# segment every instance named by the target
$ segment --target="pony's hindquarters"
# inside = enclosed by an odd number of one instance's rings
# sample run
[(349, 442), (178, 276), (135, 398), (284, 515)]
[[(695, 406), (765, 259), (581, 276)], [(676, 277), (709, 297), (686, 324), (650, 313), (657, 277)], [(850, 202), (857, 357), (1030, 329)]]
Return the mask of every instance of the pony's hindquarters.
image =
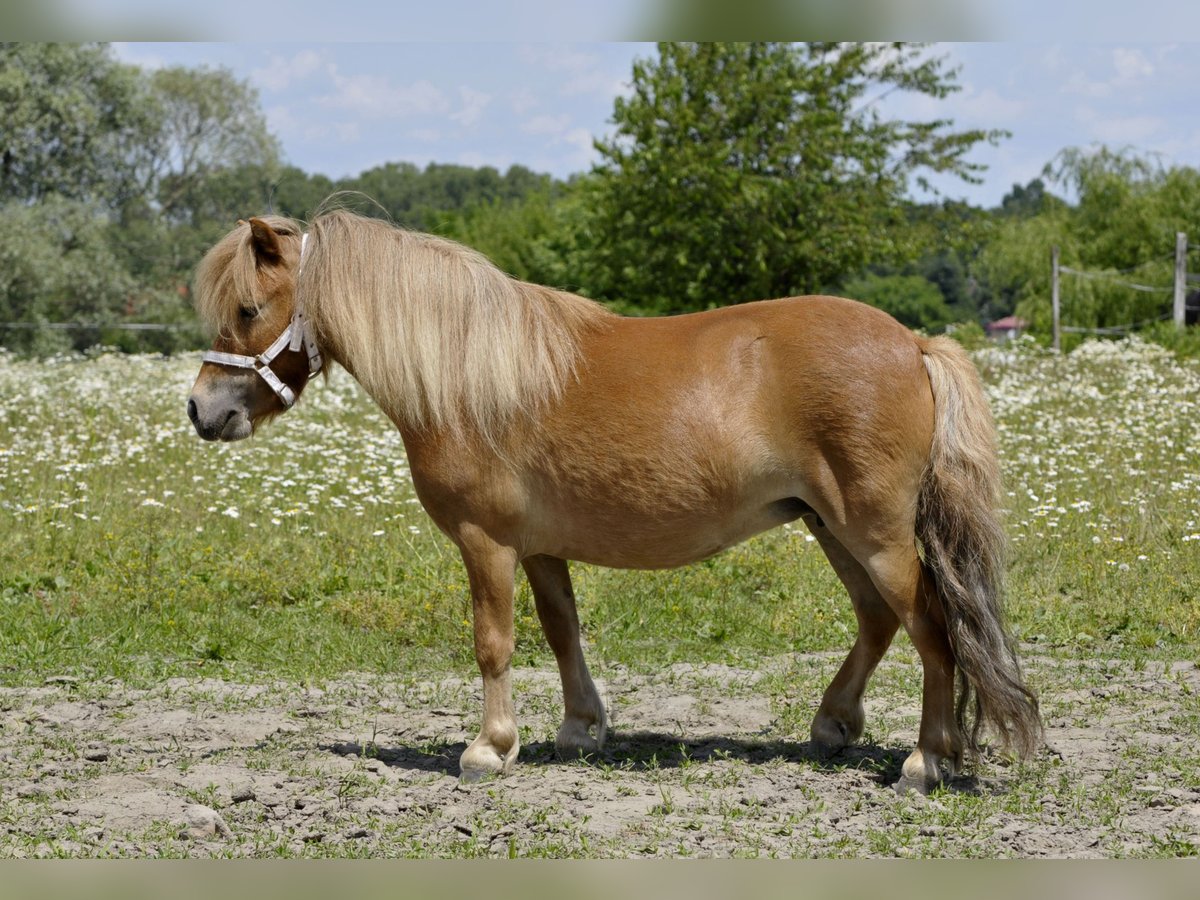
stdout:
[[(1002, 607), (1005, 537), (997, 508), (1000, 498), (1000, 477), (993, 424), (976, 368), (958, 343), (943, 336), (922, 341), (922, 351), (935, 402), (935, 424), (929, 462), (922, 480), (918, 501), (916, 529), (925, 564), (935, 581), (958, 674), (959, 689), (956, 705), (956, 721), (971, 748), (976, 748), (980, 729), (987, 724), (1012, 748), (1024, 756), (1036, 749), (1042, 733), (1036, 698), (1024, 682), (1013, 644), (1004, 624)], [(969, 714), (975, 719), (968, 729)]]

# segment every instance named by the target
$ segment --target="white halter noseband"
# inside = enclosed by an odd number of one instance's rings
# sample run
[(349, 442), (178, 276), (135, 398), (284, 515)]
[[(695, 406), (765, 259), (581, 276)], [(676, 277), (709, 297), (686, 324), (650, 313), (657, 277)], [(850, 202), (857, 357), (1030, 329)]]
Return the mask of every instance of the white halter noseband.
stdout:
[[(287, 328), (265, 351), (255, 357), (209, 350), (203, 354), (203, 361), (234, 367), (254, 369), (277, 395), (287, 409), (295, 403), (295, 393), (271, 370), (270, 365), (286, 346), (291, 351), (299, 350), (302, 342), (307, 353), (309, 362), (309, 379), (322, 369), (322, 360), (311, 328), (305, 318), (299, 301), (297, 292), (293, 316)], [(300, 256), (295, 282), (298, 286), (308, 234), (303, 233)]]

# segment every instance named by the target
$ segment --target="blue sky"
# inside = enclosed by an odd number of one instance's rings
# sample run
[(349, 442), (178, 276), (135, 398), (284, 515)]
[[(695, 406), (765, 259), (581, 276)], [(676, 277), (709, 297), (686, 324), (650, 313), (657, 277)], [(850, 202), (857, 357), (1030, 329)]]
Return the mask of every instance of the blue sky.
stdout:
[[(448, 162), (506, 168), (515, 162), (562, 177), (585, 170), (596, 160), (591, 138), (609, 133), (613, 99), (627, 89), (634, 57), (654, 55), (653, 45), (628, 43), (124, 43), (115, 45), (120, 59), (141, 65), (226, 66), (258, 88), (270, 128), (281, 140), (287, 160), (305, 170), (340, 178), (389, 161)], [(1164, 164), (1200, 165), (1200, 45), (1181, 43), (1011, 43), (935, 44), (930, 51), (946, 55), (959, 68), (961, 91), (942, 101), (895, 92), (879, 101), (885, 114), (918, 119), (948, 117), (959, 127), (1004, 128), (1013, 134), (996, 147), (978, 147), (970, 158), (989, 167), (980, 186), (942, 177), (934, 181), (944, 194), (988, 206), (997, 204), (1014, 183), (1028, 183), (1063, 147), (1104, 143), (1159, 154)]]

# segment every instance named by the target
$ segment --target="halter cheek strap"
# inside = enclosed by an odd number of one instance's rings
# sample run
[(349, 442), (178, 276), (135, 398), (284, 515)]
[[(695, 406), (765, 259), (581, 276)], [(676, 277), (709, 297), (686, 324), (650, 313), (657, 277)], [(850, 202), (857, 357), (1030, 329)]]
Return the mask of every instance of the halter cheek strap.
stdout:
[[(203, 354), (202, 361), (239, 368), (249, 368), (257, 372), (276, 394), (286, 408), (290, 408), (296, 400), (294, 392), (270, 368), (271, 363), (286, 348), (293, 352), (298, 351), (302, 343), (309, 359), (309, 379), (319, 372), (323, 364), (312, 329), (305, 318), (297, 295), (293, 316), (288, 326), (268, 348), (256, 357), (210, 350)], [(297, 286), (303, 267), (303, 260), (308, 237), (306, 232), (302, 237), (301, 253), (296, 278)]]

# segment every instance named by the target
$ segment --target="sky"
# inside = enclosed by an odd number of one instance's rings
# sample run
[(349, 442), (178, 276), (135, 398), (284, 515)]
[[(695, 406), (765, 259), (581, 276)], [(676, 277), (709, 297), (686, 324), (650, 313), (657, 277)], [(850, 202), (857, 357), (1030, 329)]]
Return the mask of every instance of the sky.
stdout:
[[(270, 129), (280, 138), (286, 160), (308, 172), (339, 178), (388, 162), (444, 162), (504, 169), (515, 163), (562, 178), (586, 170), (599, 159), (591, 140), (610, 134), (614, 98), (628, 93), (633, 60), (655, 55), (652, 43), (228, 43), (117, 43), (114, 48), (122, 60), (144, 66), (225, 66), (258, 89)], [(957, 128), (1003, 128), (1012, 134), (994, 146), (978, 145), (968, 159), (988, 167), (977, 186), (943, 175), (932, 180), (942, 195), (984, 206), (996, 206), (1013, 185), (1029, 183), (1065, 148), (1104, 144), (1156, 154), (1164, 165), (1200, 165), (1200, 44), (1157, 42), (1066, 42), (935, 43), (930, 50), (957, 66), (960, 91), (943, 100), (896, 91), (876, 101), (882, 114), (908, 119), (951, 118)]]

